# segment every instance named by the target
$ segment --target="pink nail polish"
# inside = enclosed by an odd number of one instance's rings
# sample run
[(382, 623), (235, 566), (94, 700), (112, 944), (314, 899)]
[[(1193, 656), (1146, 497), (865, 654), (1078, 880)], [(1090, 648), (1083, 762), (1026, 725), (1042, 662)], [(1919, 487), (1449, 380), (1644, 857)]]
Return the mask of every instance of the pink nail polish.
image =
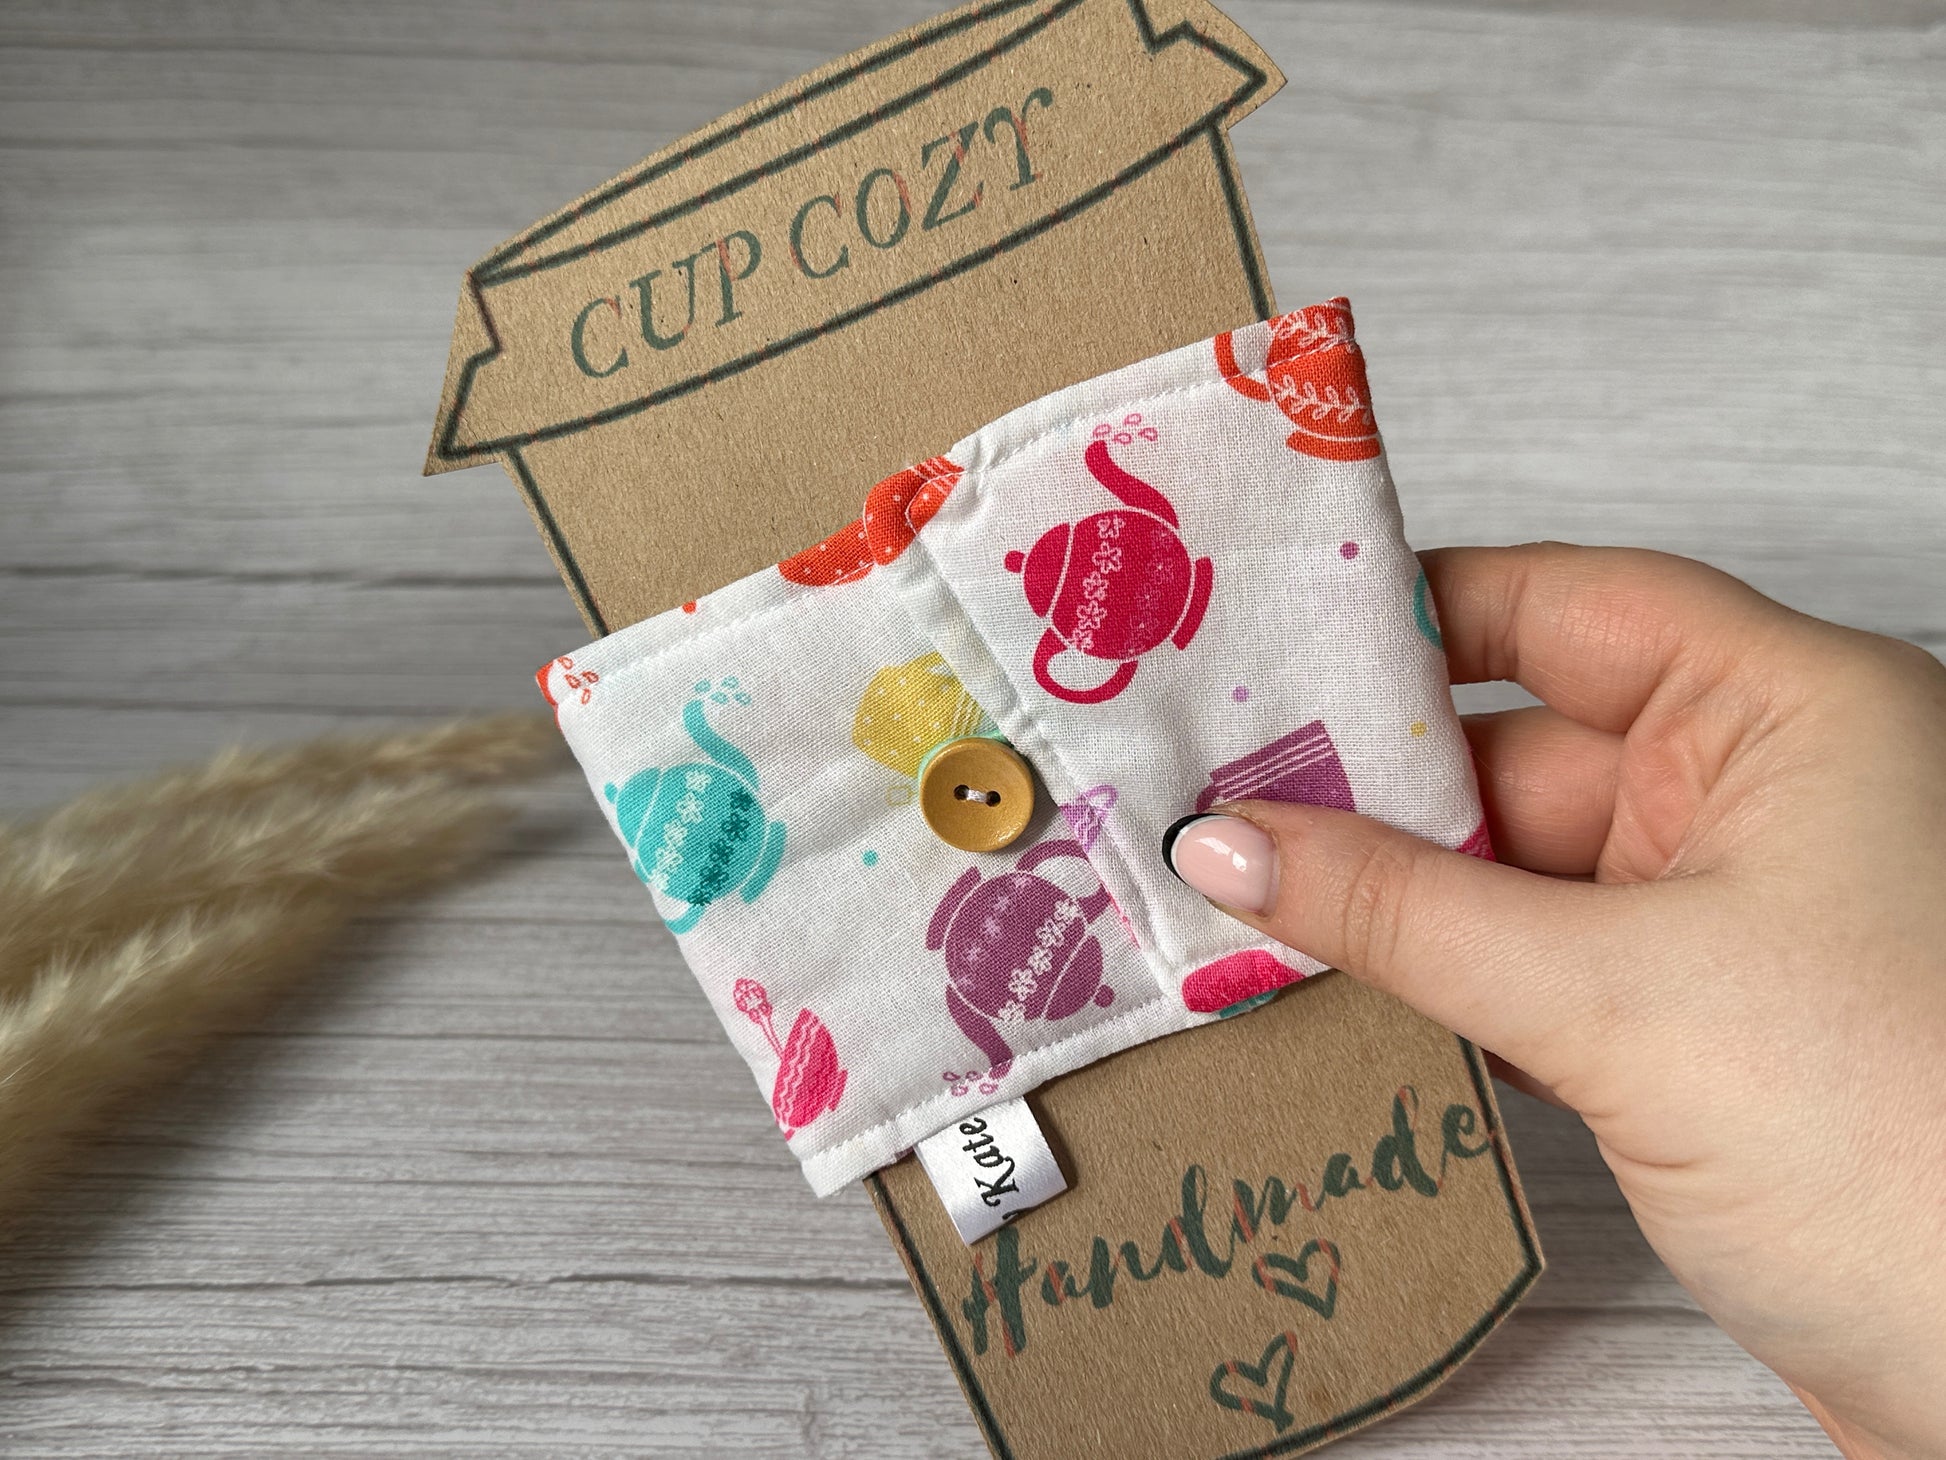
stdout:
[(1182, 881), (1214, 902), (1246, 912), (1261, 913), (1269, 909), (1275, 897), (1277, 866), (1274, 844), (1264, 831), (1248, 821), (1228, 816), (1208, 814), (1187, 817), (1171, 826), (1164, 836), (1163, 849), (1168, 864)]

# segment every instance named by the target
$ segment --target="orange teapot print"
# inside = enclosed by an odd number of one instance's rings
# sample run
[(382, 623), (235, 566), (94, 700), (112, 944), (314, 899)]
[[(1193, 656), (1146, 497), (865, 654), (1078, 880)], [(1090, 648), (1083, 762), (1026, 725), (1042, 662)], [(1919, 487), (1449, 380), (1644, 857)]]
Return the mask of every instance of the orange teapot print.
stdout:
[(778, 573), (789, 582), (810, 587), (825, 587), (863, 579), (875, 566), (894, 562), (943, 504), (962, 475), (962, 469), (946, 457), (936, 456), (892, 474), (869, 490), (862, 516), (820, 542), (779, 563)]
[[(1156, 488), (1127, 472), (1113, 460), (1106, 440), (1096, 439), (1087, 446), (1083, 460), (1093, 478), (1124, 505), (1050, 528), (1026, 552), (1010, 550), (1003, 561), (1008, 571), (1020, 574), (1028, 607), (1048, 623), (1032, 658), (1035, 679), (1047, 693), (1073, 704), (1097, 704), (1116, 698), (1134, 678), (1140, 657), (1167, 641), (1186, 649), (1201, 626), (1211, 595), (1214, 569), (1210, 557), (1193, 558), (1181, 538), (1179, 519), (1170, 501)], [(1054, 662), (1064, 650), (1117, 665), (1105, 680), (1085, 688), (1068, 683), (1055, 675)]]

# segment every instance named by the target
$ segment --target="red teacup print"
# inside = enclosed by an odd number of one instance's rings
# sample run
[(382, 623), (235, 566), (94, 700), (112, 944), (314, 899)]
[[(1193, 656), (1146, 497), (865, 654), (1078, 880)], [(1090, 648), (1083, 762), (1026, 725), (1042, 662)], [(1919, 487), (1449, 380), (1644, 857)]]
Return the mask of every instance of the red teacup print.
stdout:
[(834, 1041), (820, 1019), (809, 1009), (800, 1010), (785, 1043), (779, 1043), (772, 1020), (773, 1008), (766, 988), (755, 980), (740, 977), (733, 987), (733, 1002), (761, 1031), (780, 1061), (771, 1096), (772, 1110), (787, 1140), (824, 1113), (838, 1108), (849, 1073), (840, 1066)]
[(996, 1081), (1009, 1071), (1015, 1054), (1007, 1032), (1038, 1020), (1061, 1020), (1091, 1005), (1106, 1008), (1115, 994), (1105, 983), (1103, 950), (1088, 926), (1111, 906), (1111, 897), (1095, 878), (1095, 888), (1079, 898), (1035, 870), (1052, 861), (1070, 858), (1089, 865), (1079, 843), (1065, 839), (1036, 844), (1021, 857), (1013, 871), (985, 879), (976, 867), (962, 873), (935, 909), (927, 934), (927, 948), (944, 954), (947, 976), (946, 1006), (957, 1025), (991, 1063), (986, 1078)]
[[(1133, 680), (1140, 657), (1167, 641), (1186, 649), (1201, 626), (1212, 592), (1213, 566), (1208, 556), (1193, 559), (1182, 541), (1176, 509), (1160, 491), (1116, 465), (1105, 440), (1095, 439), (1085, 449), (1084, 462), (1093, 478), (1125, 505), (1048, 529), (1028, 551), (1010, 550), (1003, 561), (1008, 571), (1020, 574), (1029, 608), (1048, 622), (1032, 660), (1036, 680), (1047, 693), (1073, 704), (1097, 704), (1116, 698)], [(1086, 688), (1072, 685), (1057, 677), (1052, 664), (1064, 649), (1117, 665), (1108, 678)]]
[(1184, 983), (1181, 992), (1185, 1007), (1196, 1013), (1220, 1013), (1265, 996), (1305, 976), (1262, 949), (1247, 949), (1214, 961), (1195, 970)]
[(1243, 373), (1236, 360), (1231, 332), (1217, 336), (1214, 345), (1219, 370), (1233, 388), (1250, 398), (1275, 404), (1295, 427), (1286, 441), (1293, 450), (1331, 461), (1360, 461), (1379, 456), (1382, 447), (1371, 405), (1363, 355), (1356, 342), (1349, 302), (1340, 298), (1280, 316), (1270, 322), (1272, 339), (1262, 379)]
[(1312, 721), (1251, 753), (1216, 768), (1194, 804), (1199, 813), (1220, 802), (1254, 799), (1332, 807), (1348, 811), (1356, 810), (1352, 789), (1337, 750), (1321, 721)]
[(787, 581), (807, 586), (825, 586), (862, 579), (876, 565), (894, 562), (936, 512), (962, 476), (962, 469), (946, 457), (934, 457), (887, 477), (873, 487), (867, 497), (863, 515), (823, 541), (781, 562), (778, 571)]

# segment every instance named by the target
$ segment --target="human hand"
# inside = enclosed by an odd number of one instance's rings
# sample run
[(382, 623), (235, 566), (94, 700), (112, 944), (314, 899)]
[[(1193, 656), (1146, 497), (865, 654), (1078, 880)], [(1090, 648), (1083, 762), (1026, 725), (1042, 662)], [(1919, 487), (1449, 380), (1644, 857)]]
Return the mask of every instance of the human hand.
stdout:
[(1468, 719), (1499, 866), (1450, 852), (1352, 813), (1250, 801), (1183, 828), (1169, 851), (1178, 874), (1244, 922), (1396, 996), (1500, 1057), (1514, 1082), (1574, 1109), (1588, 1125), (1646, 1237), (1682, 1284), (1730, 1335), (1784, 1378), (1853, 1460), (1946, 1455), (1946, 669), (1918, 648), (1800, 616), (1702, 564), (1649, 552), (1545, 545), (1423, 554), (1455, 683), (1514, 679), (1545, 704)]

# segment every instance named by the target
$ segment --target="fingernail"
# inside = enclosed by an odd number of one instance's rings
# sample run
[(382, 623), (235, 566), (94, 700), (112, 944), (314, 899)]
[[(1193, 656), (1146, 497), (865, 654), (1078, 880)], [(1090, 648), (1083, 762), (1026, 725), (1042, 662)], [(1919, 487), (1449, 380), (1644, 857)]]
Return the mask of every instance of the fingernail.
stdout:
[(1215, 902), (1247, 912), (1260, 913), (1269, 910), (1275, 896), (1277, 865), (1275, 846), (1267, 834), (1254, 824), (1238, 818), (1214, 814), (1196, 814), (1177, 821), (1163, 835), (1163, 855), (1171, 870), (1188, 886)]

